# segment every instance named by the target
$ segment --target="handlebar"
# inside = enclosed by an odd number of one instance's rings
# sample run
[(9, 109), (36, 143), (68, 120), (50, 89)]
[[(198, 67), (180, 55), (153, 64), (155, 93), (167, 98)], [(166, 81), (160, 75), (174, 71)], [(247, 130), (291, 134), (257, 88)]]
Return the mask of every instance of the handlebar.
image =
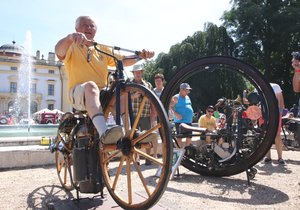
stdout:
[(119, 47), (115, 46), (111, 46), (102, 44), (100, 44), (106, 47), (113, 48), (111, 49), (124, 51), (126, 52), (133, 53), (136, 55), (137, 55), (141, 52), (137, 51), (131, 50)]
[[(119, 52), (119, 50), (132, 53), (135, 55), (126, 56), (124, 59), (124, 60), (129, 59), (135, 59), (140, 58), (139, 54), (141, 53), (140, 51), (136, 51), (123, 48), (115, 46), (112, 46), (101, 44), (102, 46), (110, 48), (113, 50), (118, 50)], [(92, 44), (97, 51), (114, 58), (114, 59), (119, 60), (117, 57), (112, 54), (106, 53), (108, 52), (103, 51), (100, 49), (98, 47), (99, 44), (96, 42), (92, 41), (88, 41), (89, 44)]]

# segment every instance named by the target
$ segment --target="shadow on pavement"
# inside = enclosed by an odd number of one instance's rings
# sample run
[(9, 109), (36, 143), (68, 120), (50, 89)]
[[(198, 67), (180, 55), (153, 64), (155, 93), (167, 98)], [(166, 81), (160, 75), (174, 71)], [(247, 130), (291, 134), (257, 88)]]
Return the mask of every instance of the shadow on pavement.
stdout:
[[(199, 184), (199, 192), (192, 191), (188, 189), (177, 189), (173, 188), (169, 185), (166, 190), (174, 193), (178, 193), (197, 198), (208, 199), (218, 201), (227, 202), (248, 204), (255, 205), (268, 205), (273, 204), (282, 203), (290, 199), (289, 198), (288, 195), (274, 188), (252, 182), (249, 187), (245, 173), (245, 180), (236, 179), (232, 178), (216, 177), (207, 177), (199, 175), (189, 174), (181, 174), (181, 178), (174, 179), (175, 182)], [(215, 194), (208, 192), (201, 192), (201, 184), (210, 185), (210, 187), (214, 189), (220, 193)], [(221, 196), (228, 194), (229, 190), (231, 194), (237, 193), (238, 195), (247, 194), (246, 198), (240, 198), (240, 195), (237, 199), (233, 196), (228, 197), (226, 196)]]
[[(122, 208), (114, 201), (110, 195), (104, 193), (104, 198), (101, 198), (100, 193), (96, 194), (85, 194), (79, 193), (80, 198), (79, 200), (70, 192), (66, 192), (62, 187), (55, 185), (46, 185), (36, 189), (28, 195), (27, 201), (27, 205), (28, 205), (27, 209), (44, 210), (48, 209), (55, 210), (81, 210), (94, 209), (92, 210), (101, 209), (108, 209), (121, 210)], [(158, 203), (150, 209), (156, 210), (167, 209), (167, 208), (159, 203)], [(73, 192), (76, 193), (75, 189)]]
[(27, 201), (28, 209), (32, 209), (41, 210), (46, 209), (65, 210), (88, 209), (95, 209), (100, 206), (102, 206), (104, 202), (100, 195), (93, 197), (89, 198), (85, 197), (80, 199), (80, 202), (75, 198), (71, 192), (65, 191), (62, 187), (55, 185), (46, 185), (36, 189), (28, 195)]

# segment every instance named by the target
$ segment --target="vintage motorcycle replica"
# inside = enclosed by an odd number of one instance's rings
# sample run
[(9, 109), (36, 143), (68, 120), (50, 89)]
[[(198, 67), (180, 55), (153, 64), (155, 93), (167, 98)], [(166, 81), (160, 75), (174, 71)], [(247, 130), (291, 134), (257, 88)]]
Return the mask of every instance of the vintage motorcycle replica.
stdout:
[[(55, 153), (56, 167), (59, 180), (65, 190), (70, 191), (75, 189), (77, 193), (77, 199), (79, 199), (79, 193), (91, 193), (103, 196), (104, 186), (118, 205), (125, 209), (148, 209), (157, 203), (163, 194), (167, 186), (171, 173), (172, 155), (173, 152), (170, 126), (167, 115), (161, 102), (154, 92), (144, 86), (132, 83), (124, 78), (122, 61), (117, 59), (114, 55), (102, 50), (102, 45), (93, 42), (95, 50), (114, 58), (116, 63), (116, 69), (111, 72), (108, 85), (102, 93), (100, 99), (103, 109), (103, 114), (105, 118), (114, 117), (115, 124), (122, 126), (124, 136), (118, 139), (113, 137), (108, 141), (104, 141), (99, 136), (88, 114), (84, 111), (75, 111), (64, 115), (59, 126), (56, 139), (51, 146), (51, 151)], [(139, 124), (142, 117), (142, 111), (146, 103), (151, 104), (152, 111), (154, 110), (156, 122), (153, 122), (149, 130), (139, 130)], [(148, 154), (143, 150), (153, 148), (154, 141), (159, 142), (157, 149), (160, 154), (156, 157)], [(141, 159), (146, 160), (151, 163), (151, 168), (144, 165), (140, 165), (137, 159), (138, 154)], [(132, 98), (133, 94), (137, 94), (141, 103), (138, 105), (132, 103)], [(161, 170), (160, 176), (155, 176), (156, 170), (159, 166)], [(133, 106), (139, 110), (137, 114), (133, 116)], [(112, 47), (112, 50), (123, 50), (118, 47)], [(137, 57), (138, 52), (129, 51), (137, 55), (132, 55)]]

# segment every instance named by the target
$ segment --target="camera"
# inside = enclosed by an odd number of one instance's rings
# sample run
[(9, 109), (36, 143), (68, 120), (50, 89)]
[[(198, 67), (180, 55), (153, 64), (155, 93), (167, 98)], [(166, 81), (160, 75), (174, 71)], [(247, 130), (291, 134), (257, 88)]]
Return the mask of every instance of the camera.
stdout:
[(292, 54), (290, 55), (292, 55), (294, 59), (300, 60), (300, 52), (292, 52)]

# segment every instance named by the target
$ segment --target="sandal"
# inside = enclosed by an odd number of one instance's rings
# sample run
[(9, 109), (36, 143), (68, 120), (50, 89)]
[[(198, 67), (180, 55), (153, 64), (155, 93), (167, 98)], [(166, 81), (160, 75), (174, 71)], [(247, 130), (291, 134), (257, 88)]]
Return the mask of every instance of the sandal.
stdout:
[(285, 165), (286, 164), (284, 160), (281, 158), (278, 159), (278, 164), (283, 165)]

